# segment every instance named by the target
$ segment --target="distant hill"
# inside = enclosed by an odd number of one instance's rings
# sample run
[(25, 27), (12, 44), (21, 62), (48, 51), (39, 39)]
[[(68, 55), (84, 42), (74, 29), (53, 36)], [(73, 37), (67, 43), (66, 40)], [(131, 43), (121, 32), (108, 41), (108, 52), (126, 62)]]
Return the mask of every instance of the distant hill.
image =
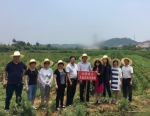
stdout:
[(135, 44), (139, 43), (129, 38), (113, 38), (102, 42), (100, 45), (101, 46), (115, 47), (124, 45)]

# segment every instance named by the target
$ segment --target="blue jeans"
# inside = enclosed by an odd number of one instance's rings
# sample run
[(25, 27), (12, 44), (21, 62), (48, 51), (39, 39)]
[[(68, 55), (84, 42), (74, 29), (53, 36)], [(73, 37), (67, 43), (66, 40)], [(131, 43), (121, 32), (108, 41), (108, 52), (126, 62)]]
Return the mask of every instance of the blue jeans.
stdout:
[(28, 85), (29, 90), (27, 92), (27, 100), (29, 100), (30, 101), (35, 99), (36, 95), (37, 85)]
[(18, 105), (19, 106), (20, 106), (21, 98), (22, 91), (23, 87), (23, 84), (17, 84), (19, 85), (13, 84), (11, 84), (7, 83), (6, 89), (6, 93), (5, 106), (5, 110), (9, 110), (10, 101), (12, 97), (14, 91), (15, 91), (16, 97), (16, 102)]

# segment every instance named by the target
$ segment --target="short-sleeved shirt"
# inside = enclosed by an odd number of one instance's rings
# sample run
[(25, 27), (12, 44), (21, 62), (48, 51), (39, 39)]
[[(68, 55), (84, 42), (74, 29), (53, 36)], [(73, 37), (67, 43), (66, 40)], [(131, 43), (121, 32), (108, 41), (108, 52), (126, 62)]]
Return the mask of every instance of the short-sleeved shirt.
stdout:
[(70, 62), (66, 67), (66, 72), (68, 72), (70, 76), (71, 79), (73, 79), (77, 78), (77, 74), (78, 68), (77, 64), (72, 65)]
[(62, 85), (65, 84), (66, 73), (63, 71), (61, 72), (60, 73), (60, 82)]
[(78, 63), (78, 71), (91, 71), (92, 70), (91, 65), (89, 62), (83, 63), (82, 61)]
[(33, 71), (32, 72), (29, 68), (25, 73), (25, 75), (27, 75), (29, 80), (28, 81), (28, 85), (36, 85), (37, 84), (38, 70), (36, 69)]
[(5, 71), (8, 73), (8, 83), (13, 84), (21, 84), (22, 83), (23, 71), (24, 70), (28, 69), (27, 68), (26, 65), (22, 62), (18, 62), (20, 63), (16, 64), (12, 61), (10, 62), (6, 65)]
[(123, 66), (122, 69), (123, 74), (123, 78), (131, 78), (131, 74), (135, 73), (133, 72), (133, 68), (129, 65), (127, 66)]

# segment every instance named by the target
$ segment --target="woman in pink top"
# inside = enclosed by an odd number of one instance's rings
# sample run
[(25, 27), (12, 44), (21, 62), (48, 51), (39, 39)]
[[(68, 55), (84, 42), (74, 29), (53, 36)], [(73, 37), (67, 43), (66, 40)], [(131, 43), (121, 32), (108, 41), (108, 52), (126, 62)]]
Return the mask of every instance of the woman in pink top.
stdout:
[(94, 103), (97, 104), (98, 102), (98, 105), (101, 101), (99, 100), (101, 100), (101, 96), (104, 90), (103, 75), (102, 77), (103, 73), (103, 69), (102, 62), (100, 59), (97, 58), (93, 60), (94, 68), (93, 66), (93, 71), (96, 71), (97, 72), (97, 76), (96, 81), (93, 81), (94, 88), (95, 94), (95, 99)]

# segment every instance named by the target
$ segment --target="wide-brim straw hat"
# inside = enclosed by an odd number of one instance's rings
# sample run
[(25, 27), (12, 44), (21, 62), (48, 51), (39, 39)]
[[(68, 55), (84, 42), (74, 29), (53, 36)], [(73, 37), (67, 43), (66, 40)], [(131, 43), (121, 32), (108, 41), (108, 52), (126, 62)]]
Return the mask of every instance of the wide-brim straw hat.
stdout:
[(27, 67), (30, 67), (30, 63), (36, 63), (35, 67), (38, 67), (40, 64), (41, 63), (35, 60), (36, 59), (31, 59), (28, 63), (27, 61), (27, 65), (26, 63)]
[(122, 61), (120, 62), (124, 65), (125, 65), (124, 61), (127, 60), (129, 60), (129, 65), (132, 65), (133, 61), (129, 58), (124, 58), (120, 60)]
[(63, 63), (65, 68), (67, 65), (67, 63), (62, 60), (60, 60), (53, 66), (58, 67), (58, 64)]
[(11, 59), (12, 58), (15, 56), (20, 56), (20, 58), (23, 58), (25, 56), (21, 54), (20, 53), (19, 51), (15, 51), (13, 55), (10, 55)]
[(87, 57), (87, 60), (91, 60), (89, 59), (92, 58), (85, 53), (83, 55), (79, 57), (79, 60), (82, 60), (82, 57)]
[(121, 61), (119, 59), (115, 58), (116, 59), (112, 59), (110, 63), (110, 64), (113, 68), (113, 62), (116, 61), (118, 62), (118, 67), (122, 66), (121, 65)]
[(53, 61), (52, 61), (47, 58), (42, 62), (41, 61), (41, 66), (44, 67), (44, 63), (47, 62), (51, 63), (50, 64), (49, 66), (52, 66), (53, 65)]
[(106, 55), (104, 55), (101, 59), (103, 62), (103, 59), (108, 59), (109, 63), (111, 60), (111, 58)]
[(95, 61), (100, 61), (101, 64), (103, 64), (102, 60), (99, 58), (94, 58), (92, 61), (92, 65), (94, 65)]

